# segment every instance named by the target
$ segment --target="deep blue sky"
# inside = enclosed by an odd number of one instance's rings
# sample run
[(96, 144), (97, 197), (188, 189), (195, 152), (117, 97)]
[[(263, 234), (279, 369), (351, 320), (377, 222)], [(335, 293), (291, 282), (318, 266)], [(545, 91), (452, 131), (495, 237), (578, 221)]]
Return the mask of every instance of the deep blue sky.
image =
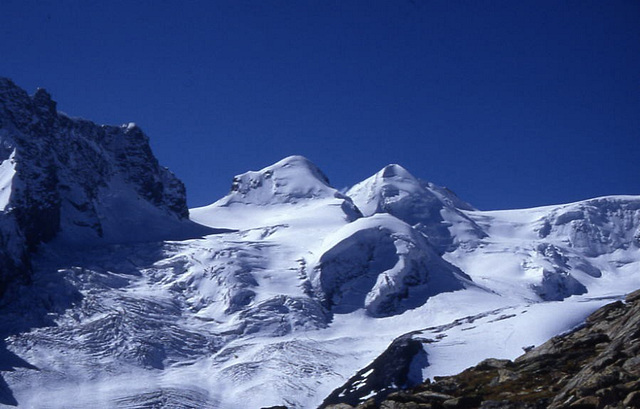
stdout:
[(44, 1), (4, 0), (0, 6), (0, 75), (9, 77), (31, 93), (40, 85), (52, 93), (61, 111), (101, 123), (137, 122), (147, 133), (158, 158), (187, 184), (190, 207), (208, 204), (227, 193), (233, 175), (261, 168), (291, 154), (304, 154), (322, 168), (337, 188), (353, 185), (389, 163), (400, 163), (418, 177), (447, 186), (480, 209), (513, 208), (567, 202), (608, 194), (640, 194), (640, 1), (417, 1)]

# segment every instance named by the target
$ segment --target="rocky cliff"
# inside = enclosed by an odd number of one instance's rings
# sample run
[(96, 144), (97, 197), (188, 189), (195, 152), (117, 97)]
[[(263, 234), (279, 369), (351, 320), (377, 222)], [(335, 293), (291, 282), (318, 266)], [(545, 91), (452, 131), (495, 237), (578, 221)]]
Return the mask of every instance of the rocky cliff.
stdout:
[(142, 239), (152, 221), (159, 221), (161, 227), (186, 221), (188, 217), (184, 185), (166, 169), (160, 166), (151, 151), (147, 137), (137, 125), (109, 126), (99, 125), (86, 120), (71, 118), (57, 111), (56, 104), (44, 89), (38, 89), (32, 97), (8, 79), (0, 77), (0, 244), (0, 294), (9, 282), (19, 278), (28, 279), (29, 255), (39, 244), (57, 238), (73, 243), (118, 242)]

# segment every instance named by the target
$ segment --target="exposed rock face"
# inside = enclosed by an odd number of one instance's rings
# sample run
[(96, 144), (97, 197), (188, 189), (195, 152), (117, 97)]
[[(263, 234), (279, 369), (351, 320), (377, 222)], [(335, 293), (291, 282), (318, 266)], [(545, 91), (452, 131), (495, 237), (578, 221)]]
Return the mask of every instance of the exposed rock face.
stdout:
[(28, 280), (29, 265), (27, 252), (24, 238), (20, 230), (14, 217), (9, 216), (0, 211), (0, 297), (9, 283), (17, 280), (24, 281)]
[[(561, 409), (640, 408), (640, 290), (628, 295), (625, 303), (619, 301), (601, 308), (588, 317), (584, 325), (568, 334), (555, 337), (513, 361), (489, 359), (457, 375), (439, 378), (432, 383), (428, 381), (411, 390), (397, 392), (381, 397), (374, 397), (356, 406), (357, 409), (422, 409), (433, 408), (534, 409), (540, 408)], [(345, 400), (335, 400), (323, 408), (342, 409), (354, 408)]]
[(379, 399), (399, 389), (412, 387), (420, 382), (419, 368), (412, 368), (418, 360), (425, 365), (428, 359), (420, 341), (412, 338), (410, 333), (395, 340), (384, 353), (377, 358), (369, 365), (361, 370), (342, 387), (336, 390), (323, 402), (322, 407), (330, 407), (334, 409), (349, 408), (353, 405), (357, 405), (361, 396), (375, 394)]
[(119, 126), (101, 126), (85, 120), (70, 118), (57, 112), (56, 104), (45, 90), (39, 89), (32, 97), (8, 79), (0, 78), (0, 241), (4, 244), (0, 253), (0, 294), (7, 283), (20, 276), (25, 277), (28, 267), (28, 253), (34, 250), (38, 244), (59, 237), (82, 243), (94, 240), (110, 242), (126, 241), (130, 237), (136, 240), (136, 227), (144, 227), (150, 220), (165, 218), (180, 222), (188, 217), (184, 185), (165, 168), (160, 167), (150, 148), (147, 136), (134, 124)]

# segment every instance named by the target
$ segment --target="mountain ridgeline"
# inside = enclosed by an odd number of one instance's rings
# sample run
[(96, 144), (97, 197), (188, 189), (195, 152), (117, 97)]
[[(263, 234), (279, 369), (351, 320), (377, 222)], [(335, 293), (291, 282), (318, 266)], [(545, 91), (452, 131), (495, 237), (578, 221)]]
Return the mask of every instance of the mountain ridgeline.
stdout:
[[(241, 409), (283, 405), (292, 409), (314, 408), (321, 404), (339, 407), (431, 408), (442, 407), (533, 407), (548, 403), (600, 408), (612, 402), (635, 402), (637, 347), (619, 346), (615, 331), (584, 320), (598, 308), (640, 287), (640, 196), (612, 196), (532, 209), (480, 211), (449, 190), (418, 178), (398, 164), (390, 164), (344, 192), (336, 190), (316, 164), (301, 156), (291, 156), (267, 167), (235, 176), (228, 195), (205, 207), (187, 209), (184, 185), (153, 156), (147, 137), (135, 123), (109, 127), (62, 114), (48, 93), (40, 88), (31, 97), (8, 79), (0, 79), (0, 406), (71, 408), (139, 408), (156, 407)], [(574, 387), (582, 376), (569, 373), (570, 363), (549, 373), (556, 385), (532, 394), (529, 406), (509, 406), (518, 397), (496, 393), (500, 385), (529, 386), (521, 367), (551, 366), (563, 360), (565, 340), (514, 360), (526, 349), (568, 330), (590, 339), (581, 325), (599, 330), (591, 344), (578, 340), (572, 344), (592, 346), (603, 356), (580, 355), (596, 371), (613, 363), (624, 370), (624, 380), (578, 392)], [(447, 378), (488, 358), (497, 358), (478, 369), (490, 384), (471, 394), (458, 378)], [(613, 322), (630, 308), (620, 303), (602, 317)], [(637, 334), (625, 330), (624, 341), (636, 345)], [(465, 396), (452, 392), (452, 385), (465, 391)]]
[[(86, 120), (71, 118), (56, 111), (56, 103), (44, 89), (38, 89), (32, 97), (8, 79), (0, 78), (0, 159), (2, 172), (0, 191), (0, 241), (3, 245), (0, 251), (0, 293), (4, 290), (8, 282), (17, 278), (28, 279), (29, 255), (40, 244), (57, 238), (74, 243), (94, 243), (149, 239), (149, 237), (137, 237), (135, 232), (158, 223), (169, 230), (181, 221), (189, 220), (184, 184), (165, 168), (161, 167), (151, 151), (147, 137), (137, 125), (110, 126), (98, 125)], [(160, 238), (171, 237), (170, 233), (156, 235)]]

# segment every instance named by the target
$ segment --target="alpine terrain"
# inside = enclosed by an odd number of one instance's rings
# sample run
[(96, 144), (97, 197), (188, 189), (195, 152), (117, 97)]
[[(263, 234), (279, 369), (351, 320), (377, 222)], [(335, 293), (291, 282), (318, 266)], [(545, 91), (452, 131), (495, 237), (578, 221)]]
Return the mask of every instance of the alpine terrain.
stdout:
[(0, 79), (0, 384), (0, 405), (29, 408), (204, 408), (238, 409), (283, 406), (293, 409), (342, 404), (357, 406), (372, 397), (379, 403), (425, 381), (453, 375), (488, 358), (510, 360), (558, 335), (580, 327), (591, 313), (640, 287), (640, 196), (613, 196), (531, 209), (480, 211), (456, 196), (451, 190), (417, 178), (400, 165), (391, 164), (346, 191), (337, 191), (318, 167), (302, 156), (291, 156), (263, 169), (234, 176), (229, 194), (206, 207), (187, 209), (184, 185), (157, 161), (142, 130), (134, 124), (105, 126), (61, 114), (48, 93), (40, 89), (30, 96), (8, 79)]

